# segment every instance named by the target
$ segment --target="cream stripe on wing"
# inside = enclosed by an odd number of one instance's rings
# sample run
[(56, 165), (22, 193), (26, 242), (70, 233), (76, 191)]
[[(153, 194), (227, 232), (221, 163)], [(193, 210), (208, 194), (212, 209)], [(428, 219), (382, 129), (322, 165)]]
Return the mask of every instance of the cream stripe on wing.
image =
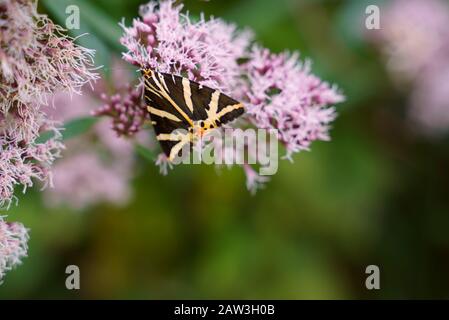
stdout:
[(164, 88), (167, 92), (168, 94), (170, 91), (168, 88), (168, 87), (165, 82), (163, 75), (158, 73), (158, 76), (160, 81)]
[(192, 113), (193, 113), (193, 105), (191, 97), (191, 93), (190, 82), (187, 78), (182, 78), (183, 91), (184, 95), (184, 99), (187, 106)]
[(150, 113), (160, 117), (167, 118), (173, 121), (177, 122), (181, 122), (182, 120), (170, 113), (163, 110), (158, 109), (153, 107), (148, 106), (147, 109)]
[(234, 105), (229, 105), (225, 107), (217, 114), (216, 113), (216, 117), (217, 119), (221, 118), (224, 115), (237, 109), (243, 108), (243, 104), (239, 103)]
[(220, 92), (217, 90), (213, 92), (211, 98), (209, 105), (209, 109), (207, 111), (208, 117), (211, 118), (215, 118), (217, 113), (218, 107), (218, 101), (220, 96)]
[(162, 133), (158, 135), (157, 136), (157, 140), (160, 141), (180, 141), (174, 145), (170, 150), (169, 159), (171, 161), (175, 160), (174, 159), (182, 148), (183, 148), (185, 144), (189, 143), (192, 139), (192, 138), (191, 134), (186, 134), (178, 132), (174, 132), (170, 133)]
[(158, 89), (153, 86), (149, 80), (150, 79), (145, 79), (145, 88), (159, 97), (161, 97), (161, 96)]
[(186, 134), (165, 133), (160, 133), (162, 134), (157, 135), (157, 140), (160, 141), (180, 141), (174, 145), (170, 150), (169, 161), (173, 161), (176, 156), (181, 149), (185, 144), (190, 142), (190, 136)]
[(189, 143), (191, 141), (188, 139), (184, 138), (174, 146), (173, 147), (170, 151), (169, 160), (171, 161), (175, 160), (174, 159), (177, 155), (179, 151), (183, 148), (185, 144)]
[(162, 141), (179, 141), (183, 139), (183, 135), (179, 134), (169, 133), (162, 133), (158, 135), (157, 136), (157, 140)]
[(152, 78), (153, 80), (159, 88), (160, 89), (160, 93), (164, 96), (164, 98), (168, 100), (172, 105), (186, 120), (193, 128), (193, 122), (183, 110), (173, 101), (169, 95), (164, 89), (163, 87), (156, 78), (153, 72)]

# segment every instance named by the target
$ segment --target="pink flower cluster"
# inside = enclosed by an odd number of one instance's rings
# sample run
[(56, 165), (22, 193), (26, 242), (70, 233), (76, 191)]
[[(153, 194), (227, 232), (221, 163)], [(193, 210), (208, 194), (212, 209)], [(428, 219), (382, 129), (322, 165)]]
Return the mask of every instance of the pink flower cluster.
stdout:
[(402, 87), (406, 86), (412, 93), (410, 97), (410, 117), (419, 130), (428, 134), (439, 134), (449, 132), (449, 87), (447, 83), (449, 67), (449, 4), (441, 0), (396, 0), (386, 3), (382, 10), (382, 26), (376, 37), (377, 42), (381, 47), (387, 59), (387, 66), (394, 80), (399, 83)]
[(334, 108), (328, 106), (344, 101), (344, 97), (339, 93), (337, 88), (322, 81), (310, 72), (310, 62), (299, 63), (298, 55), (285, 53), (277, 54), (270, 53), (268, 49), (256, 47), (252, 49), (249, 61), (246, 65), (244, 71), (249, 80), (245, 93), (248, 99), (246, 110), (252, 123), (258, 128), (278, 130), (279, 140), (285, 145), (288, 159), (294, 153), (304, 150), (308, 150), (311, 143), (316, 140), (329, 140), (329, 125), (336, 117)]
[(58, 130), (52, 126), (47, 127), (54, 131), (54, 137), (43, 143), (31, 143), (27, 145), (15, 142), (7, 135), (0, 136), (1, 149), (0, 154), (0, 207), (8, 206), (14, 197), (14, 187), (20, 184), (23, 188), (24, 193), (28, 187), (33, 187), (33, 180), (38, 180), (42, 182), (44, 187), (52, 183), (51, 176), (50, 166), (56, 158), (60, 156), (61, 150), (65, 147), (60, 140), (60, 134)]
[[(132, 177), (133, 159), (132, 143), (117, 136), (106, 120), (101, 120), (89, 130), (82, 135), (73, 138), (66, 141), (66, 150), (63, 158), (57, 161), (52, 168), (52, 177), (54, 188), (47, 189), (44, 194), (45, 204), (50, 207), (66, 206), (74, 210), (81, 210), (93, 205), (104, 202), (120, 205), (126, 203), (130, 196), (129, 181)], [(66, 93), (61, 93), (56, 96), (54, 102), (56, 112), (49, 112), (50, 117), (63, 121), (69, 121), (77, 118), (89, 116), (92, 110), (99, 105), (100, 101), (91, 90), (90, 94), (71, 96)], [(87, 89), (84, 93), (90, 93)]]
[[(121, 131), (120, 122), (113, 123), (112, 129), (107, 119), (100, 119), (93, 127), (83, 134), (66, 141), (67, 149), (63, 158), (55, 163), (52, 170), (53, 176), (54, 188), (46, 190), (44, 194), (46, 205), (51, 207), (58, 206), (67, 206), (75, 210), (81, 210), (100, 203), (107, 203), (117, 205), (123, 205), (127, 203), (131, 196), (130, 182), (136, 170), (132, 141), (118, 136), (115, 130)], [(139, 106), (141, 93), (127, 85), (131, 77), (124, 70), (123, 65), (114, 63), (111, 83), (114, 84), (111, 102), (115, 109), (108, 109), (101, 107), (102, 99), (108, 99), (104, 94), (100, 94), (107, 85), (104, 81), (97, 81), (94, 90), (84, 89), (84, 95), (71, 96), (66, 93), (57, 94), (54, 99), (54, 107), (48, 110), (49, 116), (56, 120), (65, 122), (82, 117), (87, 117), (93, 113), (97, 114), (96, 107), (103, 115), (107, 112), (120, 112), (127, 106)], [(143, 130), (135, 138), (144, 144)], [(133, 119), (137, 119), (137, 115), (133, 113), (133, 117), (125, 119), (127, 124), (132, 123)], [(133, 128), (125, 127), (131, 132)], [(131, 113), (126, 115), (130, 117)]]
[(10, 223), (6, 222), (2, 216), (0, 216), (0, 283), (6, 272), (10, 270), (21, 263), (21, 259), (27, 256), (27, 243), (29, 238), (28, 234), (28, 230), (20, 223)]
[[(14, 187), (21, 184), (24, 190), (33, 185), (33, 179), (41, 180), (44, 185), (51, 185), (51, 175), (50, 166), (63, 148), (58, 131), (54, 122), (48, 120), (41, 107), (48, 103), (48, 98), (52, 93), (62, 91), (78, 93), (81, 86), (97, 77), (92, 71), (92, 52), (75, 44), (71, 38), (63, 35), (63, 29), (52, 22), (47, 16), (37, 13), (37, 1), (19, 0), (5, 0), (0, 2), (0, 171), (0, 207), (8, 206), (14, 198)], [(35, 141), (43, 131), (51, 131), (55, 133), (49, 141), (42, 143)]]
[(250, 32), (239, 32), (234, 25), (225, 23), (218, 19), (205, 20), (204, 15), (196, 22), (192, 22), (188, 15), (181, 13), (182, 5), (175, 6), (173, 0), (157, 2), (153, 1), (141, 7), (140, 12), (142, 19), (134, 19), (132, 27), (127, 27), (122, 23), (124, 34), (120, 41), (128, 50), (123, 56), (126, 61), (140, 67), (151, 68), (160, 72), (185, 76), (201, 84), (221, 90), (225, 93), (229, 93), (239, 84), (240, 76), (240, 70), (238, 59), (244, 57), (252, 37)]
[[(120, 41), (128, 50), (123, 56), (124, 60), (142, 68), (149, 68), (162, 72), (180, 75), (223, 92), (243, 102), (246, 107), (246, 115), (232, 125), (254, 126), (265, 129), (277, 129), (280, 142), (285, 145), (288, 159), (296, 152), (309, 149), (311, 143), (316, 140), (329, 140), (329, 127), (335, 116), (334, 104), (341, 102), (345, 99), (335, 87), (328, 84), (312, 74), (309, 62), (300, 62), (298, 55), (286, 53), (274, 54), (265, 49), (253, 44), (252, 34), (248, 31), (241, 32), (234, 25), (226, 23), (219, 19), (206, 20), (202, 15), (198, 22), (193, 22), (188, 15), (181, 12), (183, 5), (175, 5), (174, 0), (165, 0), (158, 4), (152, 1), (140, 9), (141, 19), (134, 19), (131, 27), (126, 27), (123, 22), (124, 34)], [(248, 187), (252, 189), (266, 180), (255, 176), (256, 172), (248, 165), (244, 165), (248, 180)], [(162, 155), (157, 162), (166, 172), (167, 164)]]
[(149, 121), (149, 114), (146, 110), (143, 95), (143, 85), (140, 85), (134, 88), (127, 84), (121, 94), (117, 93), (111, 96), (104, 94), (101, 95), (104, 105), (93, 112), (93, 116), (104, 116), (111, 117), (113, 120), (112, 129), (120, 136), (132, 136), (139, 132), (147, 121)]

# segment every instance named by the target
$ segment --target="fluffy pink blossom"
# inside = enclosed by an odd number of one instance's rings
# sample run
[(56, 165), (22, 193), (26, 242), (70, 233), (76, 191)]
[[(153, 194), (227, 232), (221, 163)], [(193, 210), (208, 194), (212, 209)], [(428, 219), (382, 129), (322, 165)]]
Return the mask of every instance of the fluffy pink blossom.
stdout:
[[(64, 157), (55, 163), (52, 168), (54, 188), (47, 189), (44, 194), (47, 205), (51, 207), (65, 205), (77, 211), (99, 203), (110, 203), (116, 205), (125, 205), (131, 197), (130, 181), (133, 176), (134, 163), (133, 146), (130, 141), (117, 137), (114, 131), (112, 131), (107, 121), (103, 120), (95, 124), (93, 128), (84, 134), (66, 142), (67, 149), (64, 153)], [(95, 104), (76, 104), (76, 99), (72, 100), (67, 95), (64, 106), (68, 107), (74, 106), (86, 108), (95, 107)]]
[(288, 158), (294, 153), (303, 150), (308, 150), (311, 143), (316, 140), (329, 140), (329, 124), (335, 119), (335, 109), (329, 106), (343, 101), (344, 99), (335, 86), (331, 86), (310, 73), (310, 62), (301, 63), (296, 54), (291, 55), (287, 53), (273, 54), (266, 49), (255, 47), (251, 53), (250, 59), (245, 68), (245, 72), (248, 78), (248, 86), (245, 93), (249, 101), (246, 105), (246, 110), (251, 122), (258, 128), (278, 130), (279, 139), (286, 147)]
[(115, 166), (110, 167), (104, 163), (95, 150), (87, 150), (69, 156), (62, 161), (56, 164), (53, 170), (55, 188), (45, 192), (45, 197), (47, 205), (52, 206), (57, 206), (66, 205), (75, 210), (79, 210), (95, 204), (105, 202), (117, 205), (121, 205), (126, 204), (130, 197), (129, 180), (129, 172), (124, 172), (123, 168)]
[[(63, 159), (58, 160), (53, 167), (53, 178), (54, 188), (46, 190), (45, 197), (47, 206), (67, 206), (75, 210), (80, 210), (99, 203), (109, 203), (115, 205), (124, 205), (129, 201), (131, 194), (130, 182), (134, 175), (135, 169), (135, 160), (133, 154), (133, 141), (124, 137), (119, 137), (117, 132), (112, 131), (108, 119), (101, 119), (87, 132), (74, 138), (67, 140)], [(83, 95), (71, 96), (65, 93), (56, 94), (53, 103), (54, 107), (47, 110), (50, 117), (56, 120), (66, 122), (77, 118), (89, 116), (95, 109), (105, 111), (105, 107), (100, 107), (106, 96), (102, 91), (108, 85), (103, 81), (97, 81), (94, 91), (86, 87)], [(133, 90), (127, 85), (131, 80), (129, 74), (124, 71), (123, 65), (114, 62), (111, 83), (114, 83), (112, 96), (118, 98), (125, 97), (122, 106), (131, 106), (136, 107), (141, 103), (140, 95), (129, 95)], [(146, 144), (145, 132), (140, 131), (135, 138)], [(119, 123), (112, 124), (112, 129), (117, 129)], [(114, 105), (119, 110), (117, 101)]]
[[(51, 174), (50, 167), (55, 158), (59, 156), (63, 146), (59, 140), (60, 136), (54, 122), (48, 120), (41, 108), (48, 103), (48, 97), (51, 93), (62, 91), (78, 93), (81, 86), (97, 77), (92, 71), (92, 52), (75, 44), (71, 38), (63, 35), (63, 29), (52, 22), (47, 16), (36, 13), (37, 2), (24, 0), (5, 0), (0, 2), (0, 143), (0, 207), (8, 206), (14, 197), (13, 190), (16, 185), (23, 185), (23, 190), (33, 185), (33, 179), (42, 180), (44, 185), (51, 185)], [(46, 143), (37, 143), (36, 140), (40, 132), (53, 130), (56, 134)]]
[(441, 49), (442, 50), (449, 37), (449, 7), (446, 1), (438, 0), (394, 0), (386, 3), (382, 9), (381, 28), (378, 32), (377, 38), (381, 41), (384, 52), (388, 60), (388, 67), (396, 78), (414, 80), (432, 61)]
[(441, 0), (395, 0), (387, 3), (382, 9), (382, 27), (378, 32), (375, 38), (385, 54), (387, 61), (387, 66), (394, 80), (401, 83), (401, 87), (407, 86), (408, 91), (413, 92), (410, 96), (410, 116), (417, 131), (429, 134), (441, 134), (449, 131), (449, 89), (448, 85), (449, 57), (449, 4)]
[(192, 22), (188, 14), (181, 13), (183, 5), (175, 5), (173, 0), (157, 2), (152, 1), (141, 7), (140, 12), (142, 19), (134, 19), (132, 27), (125, 27), (123, 22), (124, 34), (120, 42), (129, 50), (123, 55), (126, 61), (140, 67), (151, 68), (160, 72), (186, 76), (190, 79), (205, 85), (221, 90), (227, 94), (239, 84), (240, 74), (239, 59), (244, 57), (252, 37), (250, 32), (238, 32), (235, 25), (226, 23), (218, 19), (205, 20), (204, 15), (196, 22)]
[(29, 238), (28, 231), (21, 223), (12, 223), (6, 222), (2, 216), (0, 216), (0, 283), (6, 272), (11, 270), (11, 269), (20, 264), (22, 259), (27, 256), (27, 243)]
[(432, 136), (445, 134), (449, 132), (449, 57), (447, 61), (440, 64), (436, 67), (423, 74), (416, 80), (415, 85), (410, 97), (410, 108), (409, 112), (411, 120), (419, 132)]
[(1, 65), (0, 98), (0, 112), (11, 115), (9, 128), (17, 140), (31, 141), (38, 135), (40, 127), (38, 119), (40, 106), (47, 104), (49, 94), (61, 91), (78, 92), (82, 85), (96, 78), (96, 74), (92, 73), (93, 60), (93, 52), (75, 44), (72, 39), (64, 35), (61, 27), (55, 24), (45, 15), (36, 12), (37, 2), (24, 0), (4, 0), (0, 5), (1, 44), (0, 49)]
[(13, 143), (6, 137), (0, 137), (0, 142), (2, 146), (0, 154), (0, 170), (1, 174), (0, 181), (0, 207), (8, 207), (14, 198), (14, 187), (21, 184), (24, 193), (28, 187), (33, 187), (33, 180), (38, 180), (42, 182), (44, 187), (52, 184), (50, 166), (56, 158), (60, 156), (61, 151), (64, 147), (59, 139), (60, 135), (59, 131), (54, 128), (54, 137), (43, 143), (34, 143), (23, 146)]
[(141, 130), (144, 125), (150, 121), (149, 114), (146, 110), (145, 103), (143, 97), (143, 85), (139, 85), (134, 88), (131, 85), (127, 84), (121, 94), (117, 93), (111, 96), (104, 94), (101, 95), (104, 105), (93, 112), (93, 116), (105, 116), (109, 117), (113, 120), (112, 125), (114, 131), (120, 136), (132, 136)]
[[(309, 149), (311, 142), (318, 140), (329, 140), (329, 127), (335, 116), (333, 105), (344, 100), (337, 88), (322, 81), (311, 73), (309, 62), (299, 62), (297, 54), (273, 54), (252, 44), (251, 32), (239, 32), (234, 25), (226, 23), (219, 19), (206, 20), (202, 15), (198, 22), (192, 22), (188, 15), (181, 13), (182, 5), (175, 5), (173, 0), (164, 0), (158, 5), (153, 1), (142, 7), (140, 13), (142, 19), (134, 19), (132, 27), (125, 27), (123, 22), (124, 34), (121, 41), (128, 51), (123, 56), (125, 60), (141, 68), (150, 68), (159, 72), (170, 73), (187, 77), (191, 80), (221, 91), (244, 103), (246, 107), (246, 115), (229, 125), (235, 128), (252, 126), (263, 129), (277, 129), (279, 141), (285, 145), (289, 159), (293, 153)], [(256, 177), (256, 172), (246, 163), (243, 168), (247, 176), (248, 188), (253, 190), (267, 180), (263, 177)], [(160, 156), (157, 162), (164, 174), (170, 168), (164, 156)], [(106, 109), (115, 109), (111, 103)], [(226, 154), (231, 150), (221, 150)], [(125, 121), (127, 116), (122, 116)]]

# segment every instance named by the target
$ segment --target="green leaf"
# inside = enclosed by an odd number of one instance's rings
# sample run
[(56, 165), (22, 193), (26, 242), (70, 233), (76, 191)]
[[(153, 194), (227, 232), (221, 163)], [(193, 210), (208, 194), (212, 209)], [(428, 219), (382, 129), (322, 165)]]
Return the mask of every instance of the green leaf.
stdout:
[(136, 143), (135, 146), (136, 152), (145, 159), (151, 162), (154, 162), (156, 159), (156, 154), (151, 150), (147, 148), (140, 144)]
[[(67, 122), (64, 126), (64, 130), (62, 132), (62, 136), (63, 140), (67, 140), (80, 135), (88, 131), (98, 120), (98, 118), (92, 117), (81, 117), (83, 118), (78, 118)], [(50, 139), (53, 138), (54, 134), (52, 131), (45, 131), (36, 139), (36, 143), (44, 143)]]
[(70, 121), (65, 125), (65, 129), (63, 132), (63, 139), (66, 140), (75, 137), (84, 133), (90, 129), (98, 120), (98, 118), (94, 117), (85, 117), (81, 118), (78, 118)]
[(35, 140), (35, 143), (40, 144), (44, 143), (51, 139), (54, 135), (53, 131), (48, 131), (41, 133), (39, 137)]

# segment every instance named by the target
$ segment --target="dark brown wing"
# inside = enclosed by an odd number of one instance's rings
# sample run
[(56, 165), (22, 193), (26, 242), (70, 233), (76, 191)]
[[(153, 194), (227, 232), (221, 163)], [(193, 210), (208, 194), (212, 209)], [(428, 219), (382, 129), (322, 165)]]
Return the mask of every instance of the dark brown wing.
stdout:
[(195, 122), (203, 120), (214, 124), (213, 128), (222, 124), (233, 120), (245, 112), (243, 106), (237, 101), (221, 93), (206, 86), (202, 86), (185, 78), (173, 75), (160, 73), (149, 70), (144, 70), (143, 73), (145, 81), (145, 97), (147, 104), (147, 108), (150, 114), (155, 130), (158, 139), (165, 154), (172, 160), (174, 156), (178, 155), (180, 148), (187, 143), (191, 143), (187, 136), (183, 136), (177, 133), (170, 136), (170, 134), (181, 128), (183, 132), (188, 132), (189, 128), (193, 128)]

